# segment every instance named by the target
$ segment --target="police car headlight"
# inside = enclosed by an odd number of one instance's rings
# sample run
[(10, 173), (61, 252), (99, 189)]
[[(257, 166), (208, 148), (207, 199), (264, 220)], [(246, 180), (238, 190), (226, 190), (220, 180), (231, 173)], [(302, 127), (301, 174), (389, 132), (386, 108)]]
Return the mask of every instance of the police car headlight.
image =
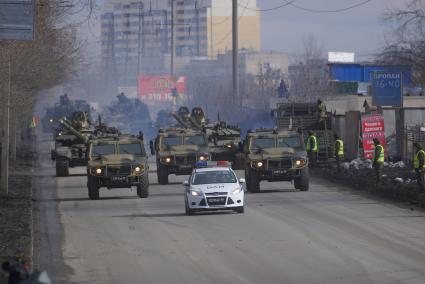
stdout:
[(202, 192), (201, 191), (191, 190), (190, 193), (192, 196), (202, 196)]
[(101, 168), (96, 168), (94, 172), (95, 172), (96, 175), (101, 175), (103, 171)]
[(300, 158), (302, 159), (296, 159), (295, 162), (295, 167), (301, 167), (305, 165), (306, 163), (306, 159)]
[(242, 188), (240, 187), (235, 188), (232, 192), (232, 194), (239, 194), (242, 190)]

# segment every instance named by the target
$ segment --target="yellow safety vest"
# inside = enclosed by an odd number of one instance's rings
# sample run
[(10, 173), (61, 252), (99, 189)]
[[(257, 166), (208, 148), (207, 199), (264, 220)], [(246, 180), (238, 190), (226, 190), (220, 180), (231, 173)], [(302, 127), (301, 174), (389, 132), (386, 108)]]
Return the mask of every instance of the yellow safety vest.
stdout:
[(373, 162), (375, 159), (375, 151), (376, 147), (380, 147), (379, 154), (377, 161), (379, 163), (384, 163), (385, 159), (385, 154), (384, 147), (382, 145), (378, 145), (374, 148), (373, 155)]
[[(338, 156), (344, 156), (344, 145), (342, 140), (341, 139), (337, 139), (335, 142), (335, 149), (338, 151), (336, 151)], [(337, 147), (339, 143), (339, 148), (337, 148)]]
[[(421, 150), (417, 152), (414, 157), (414, 169), (419, 169), (420, 165), (420, 163), (419, 156), (421, 152), (424, 157), (425, 157), (425, 151), (423, 150)], [(423, 169), (425, 169), (425, 162), (422, 168)]]
[[(311, 151), (316, 152), (318, 151), (317, 138), (313, 135), (311, 135), (308, 140), (307, 142), (306, 149), (307, 151)], [(312, 139), (313, 141), (313, 147), (311, 150), (310, 144), (310, 140)]]

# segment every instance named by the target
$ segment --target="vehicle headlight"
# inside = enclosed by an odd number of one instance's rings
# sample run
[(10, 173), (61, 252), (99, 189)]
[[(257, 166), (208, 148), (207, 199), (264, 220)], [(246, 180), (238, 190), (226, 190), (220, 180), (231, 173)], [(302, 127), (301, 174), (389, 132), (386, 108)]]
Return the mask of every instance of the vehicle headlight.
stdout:
[(226, 143), (225, 148), (230, 149), (232, 149), (234, 146), (234, 144), (227, 144)]
[(238, 194), (242, 191), (242, 187), (239, 187), (235, 188), (232, 192), (232, 194)]
[(49, 122), (52, 123), (53, 123), (53, 119), (49, 119)]
[(294, 163), (295, 165), (295, 167), (301, 167), (305, 165), (306, 163), (306, 159), (302, 158), (298, 159), (296, 159)]
[(166, 157), (162, 157), (161, 160), (163, 163), (170, 164), (172, 161), (172, 157), (168, 157), (170, 156)]
[(144, 166), (138, 166), (134, 167), (134, 171), (137, 175), (137, 173), (141, 173), (144, 169)]
[(201, 154), (200, 156), (199, 154), (198, 160), (201, 161), (208, 161), (209, 157), (207, 154)]
[(101, 168), (96, 168), (95, 171), (96, 175), (101, 175), (103, 171), (102, 170)]
[(192, 196), (201, 196), (204, 194), (200, 191), (194, 190), (191, 190), (190, 193)]
[(263, 167), (264, 165), (265, 164), (261, 161), (252, 161), (251, 164), (252, 167), (257, 168), (258, 168), (258, 169)]

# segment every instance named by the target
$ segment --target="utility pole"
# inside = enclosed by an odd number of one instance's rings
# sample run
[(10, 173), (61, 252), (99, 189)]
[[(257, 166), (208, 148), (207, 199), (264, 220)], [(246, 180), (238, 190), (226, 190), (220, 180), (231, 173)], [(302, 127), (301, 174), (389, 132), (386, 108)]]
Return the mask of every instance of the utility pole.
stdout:
[(174, 64), (175, 56), (175, 0), (171, 0), (171, 56), (170, 65), (171, 63), (170, 70), (170, 74), (172, 78), (174, 78), (175, 68)]
[(233, 47), (232, 54), (232, 63), (233, 87), (233, 91), (234, 101), (238, 103), (239, 97), (239, 87), (238, 64), (238, 0), (232, 0), (232, 49)]
[(11, 59), (9, 54), (8, 71), (9, 71), (8, 82), (8, 90), (4, 114), (3, 140), (2, 143), (2, 150), (1, 157), (2, 155), (1, 164), (1, 188), (0, 192), (4, 195), (8, 195), (9, 183), (9, 156), (10, 122), (10, 109), (11, 87)]

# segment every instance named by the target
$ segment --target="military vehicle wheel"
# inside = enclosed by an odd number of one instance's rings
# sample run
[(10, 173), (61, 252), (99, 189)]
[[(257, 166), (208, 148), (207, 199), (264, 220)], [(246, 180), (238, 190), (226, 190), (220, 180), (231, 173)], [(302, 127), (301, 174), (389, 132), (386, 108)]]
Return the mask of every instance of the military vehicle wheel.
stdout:
[(255, 193), (261, 192), (260, 191), (260, 182), (258, 176), (258, 174), (253, 170), (249, 168), (246, 175), (246, 185), (248, 192)]
[(148, 173), (146, 172), (142, 177), (139, 185), (137, 185), (137, 195), (141, 198), (147, 198), (149, 195), (149, 186)]
[(242, 207), (237, 207), (235, 210), (236, 213), (243, 214), (244, 212), (244, 206), (240, 206)]
[(56, 175), (57, 177), (61, 177), (68, 176), (69, 174), (69, 162), (66, 160), (56, 160)]
[(89, 178), (88, 183), (88, 193), (89, 199), (94, 200), (98, 200), (100, 198), (99, 193), (99, 187), (94, 179)]
[(168, 171), (167, 167), (166, 167), (159, 163), (158, 166), (157, 172), (158, 182), (160, 185), (164, 185), (168, 184)]
[(300, 177), (294, 179), (294, 185), (295, 189), (297, 189), (301, 191), (308, 191), (309, 189), (309, 171), (308, 167), (306, 167), (300, 171)]

